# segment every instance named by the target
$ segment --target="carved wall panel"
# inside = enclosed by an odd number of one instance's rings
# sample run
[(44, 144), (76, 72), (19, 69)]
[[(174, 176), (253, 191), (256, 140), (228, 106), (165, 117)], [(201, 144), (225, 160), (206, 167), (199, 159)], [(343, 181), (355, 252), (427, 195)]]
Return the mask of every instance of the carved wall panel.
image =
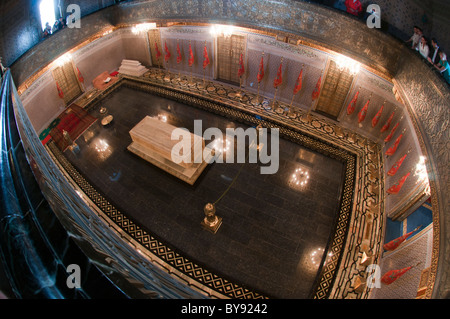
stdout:
[[(164, 48), (162, 44), (161, 43), (161, 38), (159, 29), (152, 29), (147, 32), (148, 42), (148, 49), (150, 50), (151, 54), (151, 60), (152, 66), (160, 67), (164, 68), (165, 67), (164, 58)], [(157, 49), (158, 50), (160, 55), (157, 59)]]
[(337, 119), (340, 114), (352, 84), (354, 76), (350, 74), (347, 70), (339, 70), (336, 62), (330, 59), (326, 73), (323, 80), (321, 94), (315, 108), (316, 111), (332, 118)]
[[(217, 36), (217, 58), (216, 62), (217, 66), (217, 79), (223, 81), (234, 83), (236, 85), (240, 85), (240, 80), (238, 76), (239, 63), (241, 54), (245, 54), (246, 50), (245, 46), (246, 42), (244, 36), (240, 35), (232, 35), (228, 37), (221, 35)], [(243, 55), (243, 57), (244, 61), (246, 60)], [(243, 66), (245, 67), (245, 61)]]
[(81, 88), (76, 75), (75, 76), (74, 68), (73, 64), (71, 59), (71, 61), (55, 68), (52, 73), (54, 79), (62, 93), (62, 98), (67, 105), (68, 105), (79, 96), (80, 96), (82, 92), (82, 88)]

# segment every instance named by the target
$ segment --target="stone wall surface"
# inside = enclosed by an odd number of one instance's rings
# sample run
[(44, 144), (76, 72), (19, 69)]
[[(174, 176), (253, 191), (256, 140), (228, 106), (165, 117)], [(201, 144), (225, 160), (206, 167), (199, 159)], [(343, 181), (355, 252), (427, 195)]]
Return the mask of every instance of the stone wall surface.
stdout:
[(433, 295), (438, 298), (448, 298), (450, 294), (450, 246), (449, 191), (450, 187), (449, 172), (449, 149), (450, 91), (448, 87), (441, 79), (437, 78), (431, 69), (412, 54), (406, 54), (394, 79), (402, 91), (405, 99), (410, 109), (410, 115), (414, 122), (422, 145), (427, 156), (427, 169), (432, 189), (432, 197), (433, 213), (437, 207), (440, 215), (434, 217), (434, 231), (438, 233), (439, 243), (432, 248), (439, 251), (439, 260), (437, 265), (431, 265), (439, 269), (436, 282), (437, 286)]
[[(181, 21), (188, 20), (198, 22), (205, 22), (232, 24), (288, 33), (295, 38), (308, 40), (356, 59), (369, 66), (386, 74), (395, 74), (402, 47), (399, 41), (375, 29), (369, 29), (357, 19), (334, 12), (330, 14), (330, 9), (309, 3), (288, 1), (253, 0), (249, 1), (237, 0), (214, 0), (210, 1), (198, 0), (174, 0), (172, 1), (155, 1), (127, 2), (98, 11), (83, 18), (80, 28), (65, 29), (51, 36), (53, 41), (45, 40), (40, 42), (22, 56), (12, 67), (13, 77), (18, 85), (38, 70), (32, 66), (46, 64), (53, 60), (67, 50), (98, 32), (114, 25), (131, 24), (150, 21), (163, 23), (173, 21)], [(36, 62), (31, 65), (27, 62), (30, 57)]]

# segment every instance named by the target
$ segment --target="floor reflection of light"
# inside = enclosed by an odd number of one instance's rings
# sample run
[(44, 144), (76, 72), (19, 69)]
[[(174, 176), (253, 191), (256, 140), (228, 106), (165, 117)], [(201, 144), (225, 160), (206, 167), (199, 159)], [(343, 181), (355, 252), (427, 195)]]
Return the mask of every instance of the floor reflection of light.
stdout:
[(109, 179), (114, 182), (116, 182), (120, 180), (122, 173), (121, 175), (121, 170), (117, 171), (119, 172), (115, 172), (111, 175), (113, 176), (109, 176)]
[(325, 249), (322, 247), (317, 248), (312, 248), (304, 253), (297, 266), (297, 272), (302, 273), (307, 272), (312, 274), (317, 272), (321, 266), (327, 265), (333, 258), (333, 253), (328, 251), (326, 258), (324, 258)]
[(98, 155), (98, 158), (102, 161), (106, 160), (112, 153), (112, 150), (110, 146), (104, 139), (98, 138), (93, 143), (94, 148)]
[[(320, 265), (320, 264), (322, 261), (324, 250), (323, 248), (318, 248), (314, 250), (313, 250), (310, 255), (311, 261), (313, 265)], [(324, 265), (329, 261), (333, 254), (331, 253), (333, 252), (330, 252), (326, 255), (329, 256), (325, 259), (324, 264)]]
[(223, 138), (217, 138), (213, 141), (212, 145), (213, 149), (221, 153), (225, 153), (226, 152), (230, 149), (231, 145), (231, 142), (226, 138), (224, 142)]
[(94, 136), (94, 132), (91, 130), (87, 130), (89, 131), (86, 131), (83, 135), (85, 142), (88, 143)]
[(167, 122), (167, 115), (162, 114), (158, 114), (158, 119), (163, 122)]
[(292, 187), (305, 187), (309, 180), (309, 175), (308, 171), (304, 170), (300, 168), (297, 168), (291, 176), (289, 182), (289, 183), (291, 186)]

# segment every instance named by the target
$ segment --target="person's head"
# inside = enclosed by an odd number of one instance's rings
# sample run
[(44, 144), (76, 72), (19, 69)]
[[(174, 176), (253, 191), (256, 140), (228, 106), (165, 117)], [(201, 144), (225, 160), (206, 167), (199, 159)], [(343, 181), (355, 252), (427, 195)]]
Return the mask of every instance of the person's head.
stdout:
[(434, 38), (432, 38), (431, 41), (432, 46), (435, 48), (438, 46), (437, 40)]
[(446, 54), (441, 50), (439, 51), (439, 55), (442, 61), (443, 59), (443, 61), (447, 60)]
[(425, 37), (423, 36), (422, 35), (421, 40), (422, 45), (428, 44), (427, 43), (427, 41)]

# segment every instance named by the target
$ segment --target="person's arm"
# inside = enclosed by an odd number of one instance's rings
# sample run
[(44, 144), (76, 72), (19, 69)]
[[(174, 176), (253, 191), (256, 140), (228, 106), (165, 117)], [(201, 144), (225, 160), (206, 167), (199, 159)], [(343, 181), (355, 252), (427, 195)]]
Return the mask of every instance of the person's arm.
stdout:
[(424, 53), (423, 55), (426, 60), (429, 56), (429, 48), (427, 44), (424, 49)]
[(436, 64), (435, 63), (435, 67), (441, 72), (445, 71), (448, 67), (447, 65), (447, 67), (443, 66), (440, 62)]
[(404, 42), (407, 43), (408, 43), (413, 41), (414, 33), (409, 39)]

